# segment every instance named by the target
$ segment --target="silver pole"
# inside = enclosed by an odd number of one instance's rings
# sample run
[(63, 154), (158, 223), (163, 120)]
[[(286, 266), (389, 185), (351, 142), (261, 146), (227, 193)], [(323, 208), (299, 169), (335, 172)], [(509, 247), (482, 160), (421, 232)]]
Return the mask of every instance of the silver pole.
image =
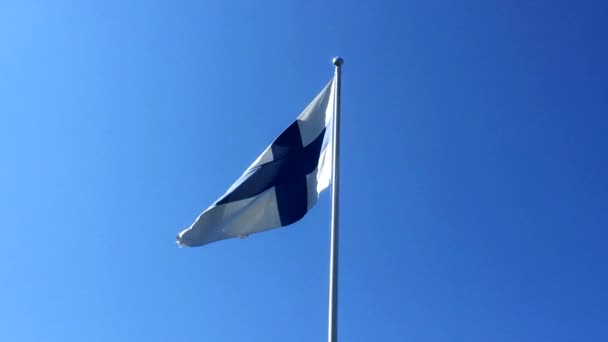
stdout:
[(331, 223), (330, 254), (329, 296), (328, 342), (337, 342), (337, 338), (338, 324), (337, 320), (338, 316), (338, 259), (339, 225), (339, 164), (340, 142), (340, 88), (341, 66), (343, 63), (343, 58), (336, 57), (332, 60), (335, 67), (335, 90), (334, 107), (333, 130), (332, 186), (332, 200), (331, 211), (332, 219)]

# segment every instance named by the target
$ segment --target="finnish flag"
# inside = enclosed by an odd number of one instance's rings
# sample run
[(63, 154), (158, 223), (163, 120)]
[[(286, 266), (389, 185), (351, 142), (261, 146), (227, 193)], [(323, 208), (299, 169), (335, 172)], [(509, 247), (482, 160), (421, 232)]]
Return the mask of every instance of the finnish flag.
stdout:
[(199, 246), (224, 239), (247, 236), (251, 234), (289, 225), (301, 219), (316, 203), (320, 192), (328, 187), (331, 178), (332, 124), (335, 90), (335, 83), (332, 79), (286, 130), (279, 135), (228, 190), (225, 194), (198, 216), (192, 225), (178, 234), (177, 243), (181, 246)]

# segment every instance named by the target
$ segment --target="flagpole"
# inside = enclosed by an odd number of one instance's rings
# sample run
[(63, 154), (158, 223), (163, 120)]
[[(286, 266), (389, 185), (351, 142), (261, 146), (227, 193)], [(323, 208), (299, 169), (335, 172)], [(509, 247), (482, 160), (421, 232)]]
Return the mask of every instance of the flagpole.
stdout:
[(335, 90), (334, 105), (333, 132), (332, 175), (331, 233), (330, 242), (330, 264), (329, 287), (329, 302), (328, 325), (328, 342), (337, 342), (338, 322), (338, 265), (339, 219), (339, 164), (340, 142), (340, 89), (341, 67), (343, 63), (343, 58), (336, 57), (332, 60), (335, 67)]

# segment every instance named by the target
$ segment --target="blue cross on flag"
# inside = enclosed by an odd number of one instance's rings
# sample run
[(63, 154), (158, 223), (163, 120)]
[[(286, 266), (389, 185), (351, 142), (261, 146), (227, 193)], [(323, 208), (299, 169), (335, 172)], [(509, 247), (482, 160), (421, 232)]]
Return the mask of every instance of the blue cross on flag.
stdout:
[(228, 190), (225, 194), (198, 216), (192, 225), (178, 234), (177, 243), (181, 246), (199, 246), (224, 239), (247, 236), (251, 234), (286, 226), (300, 220), (316, 203), (320, 192), (328, 187), (331, 178), (332, 124), (335, 90), (335, 83), (332, 79), (289, 127), (279, 135)]

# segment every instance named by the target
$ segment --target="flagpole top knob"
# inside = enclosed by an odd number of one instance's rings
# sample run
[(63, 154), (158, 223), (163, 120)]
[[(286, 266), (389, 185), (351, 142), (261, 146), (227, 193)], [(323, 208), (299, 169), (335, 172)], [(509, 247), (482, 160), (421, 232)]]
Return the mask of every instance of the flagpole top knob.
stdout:
[(333, 64), (336, 66), (341, 66), (344, 62), (342, 58), (340, 57), (334, 57), (333, 60)]

